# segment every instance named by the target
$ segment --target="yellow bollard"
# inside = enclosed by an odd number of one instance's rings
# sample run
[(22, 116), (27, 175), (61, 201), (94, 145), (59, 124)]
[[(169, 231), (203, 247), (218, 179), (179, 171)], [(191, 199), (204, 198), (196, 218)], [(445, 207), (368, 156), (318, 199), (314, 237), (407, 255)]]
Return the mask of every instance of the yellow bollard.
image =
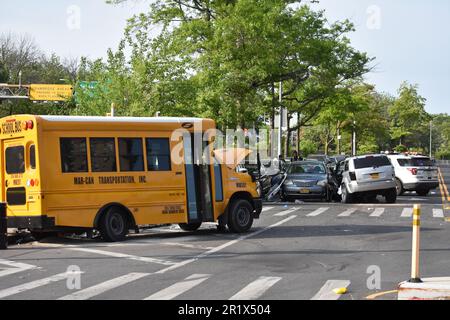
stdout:
[(412, 261), (411, 278), (409, 282), (414, 283), (421, 283), (422, 281), (420, 278), (420, 226), (421, 204), (415, 204), (413, 212), (413, 228), (412, 251)]

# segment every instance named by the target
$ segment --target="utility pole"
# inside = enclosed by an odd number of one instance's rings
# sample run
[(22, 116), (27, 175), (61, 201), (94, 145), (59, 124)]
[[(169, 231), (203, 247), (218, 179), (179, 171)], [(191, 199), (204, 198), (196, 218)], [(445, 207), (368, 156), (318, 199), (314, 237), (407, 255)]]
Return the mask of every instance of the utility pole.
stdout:
[(353, 121), (353, 127), (352, 144), (352, 156), (356, 156), (357, 155), (356, 146), (357, 146), (356, 139), (356, 121)]
[(282, 98), (283, 90), (282, 83), (280, 80), (279, 87), (279, 104), (280, 106), (279, 111), (280, 109), (279, 116), (279, 122), (278, 141), (278, 150), (277, 159), (282, 153), (282, 134), (283, 114)]
[(432, 157), (432, 126), (433, 122), (431, 119), (430, 124), (430, 139), (429, 152), (429, 156), (431, 160)]
[(338, 142), (337, 149), (337, 154), (340, 155), (341, 155), (341, 141), (342, 137), (340, 133), (340, 128), (338, 128), (337, 131), (337, 144)]

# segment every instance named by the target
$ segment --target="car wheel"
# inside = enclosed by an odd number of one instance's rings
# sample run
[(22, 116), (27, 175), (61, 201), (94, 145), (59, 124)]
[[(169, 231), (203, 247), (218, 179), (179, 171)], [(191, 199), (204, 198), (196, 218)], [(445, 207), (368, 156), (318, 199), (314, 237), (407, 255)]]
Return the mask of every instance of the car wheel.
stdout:
[(341, 195), (342, 201), (342, 203), (348, 204), (353, 202), (353, 195), (349, 193), (344, 183), (341, 188), (342, 192), (342, 197)]
[(429, 194), (430, 190), (417, 190), (416, 193), (420, 196), (427, 196)]
[(248, 231), (251, 227), (253, 223), (253, 208), (249, 201), (242, 199), (233, 202), (230, 208), (228, 220), (228, 228), (234, 233), (244, 233)]
[(397, 189), (392, 189), (388, 191), (387, 191), (386, 195), (385, 193), (386, 202), (390, 204), (396, 203), (397, 197)]
[(100, 222), (100, 232), (103, 239), (108, 242), (116, 242), (123, 241), (128, 233), (129, 229), (128, 223), (125, 215), (121, 209), (116, 207), (111, 207), (102, 218)]
[(396, 178), (395, 180), (396, 184), (396, 188), (397, 196), (400, 196), (404, 194), (405, 190), (404, 190), (402, 182), (401, 183), (400, 179)]
[(179, 224), (179, 226), (182, 230), (187, 231), (195, 231), (199, 229), (202, 224), (201, 222), (197, 223), (193, 223), (183, 224)]

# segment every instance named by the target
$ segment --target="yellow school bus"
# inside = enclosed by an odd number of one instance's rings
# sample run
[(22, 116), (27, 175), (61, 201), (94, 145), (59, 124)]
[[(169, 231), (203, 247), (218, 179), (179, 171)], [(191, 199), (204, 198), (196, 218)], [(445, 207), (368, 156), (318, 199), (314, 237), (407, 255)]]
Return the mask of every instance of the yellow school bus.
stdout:
[(228, 227), (233, 233), (247, 232), (261, 213), (262, 203), (255, 179), (243, 170), (222, 163), (216, 159), (213, 149), (214, 136), (206, 133), (215, 129), (215, 121), (208, 119), (186, 118), (136, 118), (90, 117), (16, 115), (1, 119), (0, 136), (2, 155), (0, 162), (2, 184), (1, 191), (1, 201), (7, 203), (8, 228), (27, 229), (36, 234), (53, 231), (64, 232), (82, 232), (98, 230), (105, 241), (122, 241), (129, 232), (145, 226), (167, 224), (179, 224), (183, 230), (196, 231), (203, 222), (217, 222), (220, 229)]

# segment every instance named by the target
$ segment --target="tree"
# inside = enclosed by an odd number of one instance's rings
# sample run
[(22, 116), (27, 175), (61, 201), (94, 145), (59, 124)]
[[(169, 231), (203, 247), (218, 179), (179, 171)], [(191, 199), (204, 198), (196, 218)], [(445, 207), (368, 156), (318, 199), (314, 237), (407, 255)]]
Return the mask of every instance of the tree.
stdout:
[[(132, 61), (144, 61), (147, 74), (146, 83), (150, 90), (150, 103), (158, 102), (158, 106), (164, 114), (192, 113), (212, 117), (222, 126), (240, 127), (259, 126), (263, 113), (270, 114), (272, 119), (278, 106), (276, 89), (278, 82), (283, 82), (285, 88), (284, 97), (294, 111), (308, 112), (310, 105), (313, 113), (318, 113), (321, 105), (313, 103), (330, 95), (330, 90), (346, 79), (358, 77), (366, 71), (369, 58), (353, 49), (344, 35), (354, 29), (348, 21), (329, 24), (322, 12), (314, 12), (300, 1), (269, 0), (263, 1), (252, 0), (220, 1), (166, 1), (160, 0), (151, 5), (150, 12), (132, 18), (126, 31), (126, 38), (133, 51)], [(151, 37), (149, 32), (159, 25), (160, 31), (157, 36)], [(114, 3), (122, 1), (108, 1)]]
[(1, 61), (0, 64), (0, 83), (4, 83), (8, 82), (8, 73), (5, 66)]
[(424, 124), (426, 127), (431, 119), (425, 109), (426, 99), (419, 95), (417, 85), (411, 85), (405, 82), (403, 82), (398, 91), (399, 96), (389, 110), (389, 114), (391, 118), (391, 139), (399, 141), (399, 145), (405, 144), (405, 139), (411, 136), (415, 133), (420, 133), (424, 128)]

